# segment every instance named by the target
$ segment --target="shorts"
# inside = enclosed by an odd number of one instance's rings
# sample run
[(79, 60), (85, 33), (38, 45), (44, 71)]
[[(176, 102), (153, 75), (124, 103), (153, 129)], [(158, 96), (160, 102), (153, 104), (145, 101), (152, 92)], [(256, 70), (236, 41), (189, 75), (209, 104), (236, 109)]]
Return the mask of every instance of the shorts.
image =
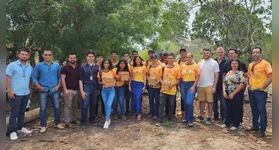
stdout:
[(198, 101), (206, 101), (210, 103), (214, 102), (213, 101), (213, 97), (212, 90), (213, 86), (209, 86), (205, 87), (198, 87)]

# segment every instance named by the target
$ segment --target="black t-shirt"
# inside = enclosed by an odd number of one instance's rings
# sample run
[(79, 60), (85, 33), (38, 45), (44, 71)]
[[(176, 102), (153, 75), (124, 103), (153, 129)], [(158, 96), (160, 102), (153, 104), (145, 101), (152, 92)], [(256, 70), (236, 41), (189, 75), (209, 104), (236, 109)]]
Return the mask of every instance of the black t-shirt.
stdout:
[[(230, 63), (231, 63), (231, 60), (227, 62), (224, 67), (224, 73), (226, 74), (231, 70), (232, 70)], [(247, 73), (248, 71), (246, 64), (244, 62), (240, 61), (240, 71), (244, 71), (242, 72)]]

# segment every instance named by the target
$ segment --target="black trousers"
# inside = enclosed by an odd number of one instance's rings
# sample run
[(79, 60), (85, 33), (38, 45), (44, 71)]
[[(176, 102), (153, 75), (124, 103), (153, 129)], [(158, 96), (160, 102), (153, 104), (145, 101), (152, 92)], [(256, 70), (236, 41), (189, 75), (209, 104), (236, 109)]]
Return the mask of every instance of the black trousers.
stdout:
[(170, 95), (162, 93), (160, 93), (159, 106), (159, 122), (163, 123), (161, 122), (163, 122), (163, 118), (164, 108), (167, 103), (168, 113), (167, 113), (168, 115), (168, 121), (172, 121), (174, 115), (173, 112), (176, 99), (174, 98), (177, 96), (173, 95)]
[(226, 107), (226, 120), (225, 122), (226, 126), (230, 126), (230, 124), (231, 124), (236, 127), (238, 127), (242, 119), (241, 117), (244, 115), (242, 115), (243, 109), (242, 104), (243, 100), (242, 97), (241, 92), (238, 92), (234, 97), (233, 99), (225, 99)]

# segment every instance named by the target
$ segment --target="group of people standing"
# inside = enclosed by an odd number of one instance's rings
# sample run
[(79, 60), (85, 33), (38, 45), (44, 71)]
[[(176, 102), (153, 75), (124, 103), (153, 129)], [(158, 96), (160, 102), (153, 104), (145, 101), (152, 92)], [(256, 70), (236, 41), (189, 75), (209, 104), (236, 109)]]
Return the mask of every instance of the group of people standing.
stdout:
[[(156, 126), (160, 126), (163, 122), (165, 113), (169, 122), (173, 121), (176, 109), (176, 96), (179, 91), (181, 95), (181, 109), (184, 113), (182, 122), (187, 124), (189, 127), (193, 127), (194, 117), (194, 100), (197, 92), (200, 113), (196, 119), (197, 122), (205, 122), (207, 125), (212, 123), (211, 117), (222, 122), (221, 128), (230, 127), (231, 130), (235, 130), (241, 127), (243, 115), (243, 100), (246, 87), (248, 86), (249, 95), (253, 118), (253, 122), (250, 131), (259, 131), (261, 137), (265, 136), (265, 132), (267, 124), (266, 104), (267, 98), (267, 88), (272, 81), (272, 69), (270, 64), (261, 57), (262, 51), (260, 47), (251, 48), (253, 60), (247, 68), (245, 63), (241, 62), (238, 58), (238, 49), (229, 49), (228, 58), (230, 59), (225, 58), (225, 49), (219, 46), (216, 51), (217, 59), (212, 59), (212, 53), (210, 49), (203, 49), (203, 59), (197, 63), (193, 59), (193, 54), (184, 49), (180, 49), (180, 59), (176, 61), (174, 53), (166, 53), (162, 51), (159, 58), (152, 49), (148, 51), (149, 59), (145, 61), (139, 56), (137, 51), (132, 52), (132, 60), (129, 62), (129, 53), (122, 53), (122, 59), (118, 61), (118, 53), (115, 51), (111, 52), (111, 59), (105, 59), (99, 54), (95, 55), (92, 51), (87, 52), (86, 57), (86, 62), (81, 65), (77, 65), (77, 54), (71, 52), (68, 56), (68, 63), (61, 68), (59, 64), (52, 61), (53, 55), (52, 50), (44, 50), (43, 55), (44, 60), (36, 65), (33, 69), (27, 62), (29, 58), (29, 49), (23, 48), (18, 51), (18, 60), (9, 64), (6, 70), (6, 81), (8, 96), (10, 100), (11, 107), (10, 122), (10, 139), (14, 140), (18, 138), (16, 133), (21, 133), (28, 134), (32, 132), (24, 127), (24, 113), (32, 88), (33, 83), (39, 91), (40, 107), (41, 134), (46, 132), (47, 120), (47, 115), (46, 111), (49, 98), (50, 99), (54, 110), (54, 118), (55, 127), (59, 129), (64, 129), (64, 125), (60, 124), (60, 89), (62, 89), (64, 97), (64, 121), (66, 127), (72, 127), (72, 124), (77, 123), (76, 110), (78, 101), (80, 100), (81, 113), (80, 122), (82, 128), (86, 128), (87, 120), (92, 124), (96, 123), (98, 117), (98, 102), (102, 102), (102, 115), (105, 116), (105, 122), (103, 128), (108, 129), (111, 123), (111, 113), (113, 109), (113, 119), (121, 118), (125, 121), (127, 113), (133, 113), (133, 117), (140, 121), (142, 118), (142, 93), (146, 88), (148, 92), (150, 110), (149, 117), (157, 121)], [(208, 107), (207, 117), (205, 120), (205, 108), (206, 102)], [(218, 101), (220, 101), (220, 114), (219, 116)], [(120, 112), (118, 115), (118, 104), (120, 107)]]

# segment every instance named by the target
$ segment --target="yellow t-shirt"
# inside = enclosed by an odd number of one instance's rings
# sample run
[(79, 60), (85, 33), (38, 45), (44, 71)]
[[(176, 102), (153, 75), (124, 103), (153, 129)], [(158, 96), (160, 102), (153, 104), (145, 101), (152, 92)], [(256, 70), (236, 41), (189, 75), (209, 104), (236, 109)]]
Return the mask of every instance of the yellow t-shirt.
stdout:
[[(159, 82), (162, 76), (162, 66), (160, 65), (155, 66), (157, 67), (151, 67), (149, 70), (149, 72), (150, 76), (148, 77), (152, 78), (156, 78), (156, 82)], [(161, 87), (160, 83), (155, 86), (151, 88), (160, 88)]]
[(175, 62), (181, 66), (184, 64), (186, 65), (187, 61), (186, 60), (184, 61), (180, 61), (180, 64), (179, 61), (180, 59), (176, 61), (178, 62)]
[[(116, 87), (120, 87), (120, 86), (124, 85), (124, 81), (119, 80), (117, 81), (116, 82)], [(113, 72), (116, 76), (116, 78), (120, 78), (120, 75), (116, 74), (117, 68), (115, 68), (114, 67)], [(119, 70), (119, 72), (120, 72), (120, 71)]]
[(188, 82), (197, 80), (196, 79), (196, 75), (197, 76), (200, 74), (199, 67), (198, 65), (194, 63), (195, 64), (190, 65), (182, 64), (180, 68), (181, 77), (184, 82)]
[(130, 74), (131, 72), (132, 80), (139, 82), (144, 82), (144, 76), (146, 73), (146, 68), (145, 66), (142, 66), (138, 67), (131, 67)]
[[(249, 84), (249, 88), (252, 90), (254, 90), (263, 86), (264, 84), (268, 79), (268, 76), (271, 72), (272, 74), (272, 68), (270, 63), (264, 60), (262, 60), (262, 61), (254, 66), (254, 71), (252, 72), (253, 63), (250, 63), (248, 69)], [(265, 93), (267, 90), (268, 89), (264, 89)]]
[[(174, 84), (175, 82), (181, 78), (179, 68), (175, 66), (171, 68), (170, 68), (166, 66), (164, 70), (163, 77), (163, 81), (170, 81), (170, 84)], [(166, 91), (162, 91), (164, 94), (175, 95), (177, 90), (177, 86), (173, 86), (170, 90)]]
[[(101, 70), (99, 71), (102, 71), (102, 82), (105, 82), (106, 78), (109, 77), (113, 77), (114, 78), (118, 76), (112, 71), (114, 70), (107, 71), (109, 72), (105, 72)], [(100, 79), (100, 74), (98, 71), (97, 78)]]

